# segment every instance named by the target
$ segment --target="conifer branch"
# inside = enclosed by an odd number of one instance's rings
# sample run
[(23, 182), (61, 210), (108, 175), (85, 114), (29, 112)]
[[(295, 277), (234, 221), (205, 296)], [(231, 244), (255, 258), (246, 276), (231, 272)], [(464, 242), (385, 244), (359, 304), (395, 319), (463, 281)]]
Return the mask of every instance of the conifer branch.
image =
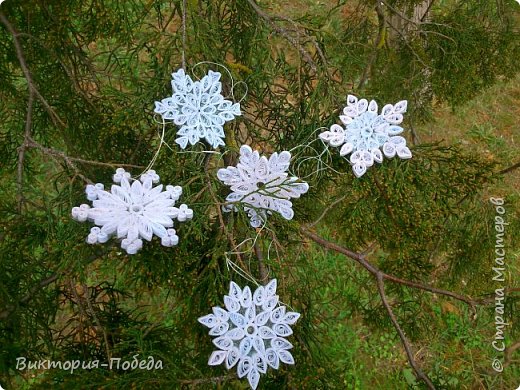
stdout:
[(28, 67), (22, 47), (18, 38), (19, 35), (12, 25), (0, 10), (0, 21), (6, 28), (12, 36), (17, 58), (19, 62), (21, 69), (28, 84), (28, 88), (32, 91), (37, 99), (38, 99), (49, 114), (55, 125), (58, 125), (65, 129), (66, 125), (60, 118), (56, 112), (41, 94), (38, 89), (35, 83)]
[(101, 331), (103, 336), (108, 361), (110, 361), (112, 357), (111, 351), (109, 346), (107, 333), (105, 328), (104, 328), (99, 320), (91, 303), (89, 293), (89, 289), (86, 283), (82, 283), (84, 294), (85, 292), (85, 298), (87, 305), (88, 309), (94, 320), (96, 324)]
[(48, 155), (55, 156), (59, 157), (66, 161), (68, 165), (73, 165), (72, 162), (76, 162), (85, 164), (90, 165), (101, 166), (109, 168), (119, 168), (117, 167), (143, 169), (146, 167), (139, 165), (129, 164), (123, 163), (103, 162), (91, 160), (68, 156), (67, 154), (59, 150), (52, 148), (44, 146), (37, 142), (33, 139), (29, 137), (27, 143), (27, 147), (35, 148)]
[(375, 8), (377, 14), (378, 20), (378, 34), (376, 39), (374, 42), (374, 46), (371, 54), (357, 87), (358, 90), (362, 88), (367, 80), (373, 66), (377, 59), (379, 51), (384, 45), (386, 29), (386, 19), (384, 11), (382, 10), (381, 3), (377, 2)]
[(520, 161), (518, 161), (518, 162), (506, 168), (499, 171), (498, 173), (501, 175), (509, 173), (519, 168), (520, 168)]
[(317, 72), (317, 68), (316, 64), (312, 58), (307, 50), (301, 45), (299, 41), (292, 36), (285, 28), (281, 27), (276, 23), (274, 22), (273, 18), (259, 7), (255, 0), (247, 0), (250, 5), (259, 16), (266, 21), (269, 26), (277, 33), (283, 37), (295, 48), (299, 51), (302, 56), (304, 60), (311, 68), (315, 72)]
[[(31, 301), (38, 293), (47, 286), (58, 280), (62, 276), (68, 274), (74, 267), (70, 267), (63, 270), (59, 270), (46, 277), (42, 279), (36, 284), (21, 298), (17, 301), (15, 305), (11, 305), (7, 306), (4, 310), (0, 311), (0, 320), (8, 318), (12, 314), (20, 307), (25, 305)], [(91, 256), (87, 261), (85, 265), (89, 264), (94, 261), (103, 256), (107, 252), (101, 252)]]
[(399, 324), (392, 309), (387, 300), (384, 288), (384, 281), (387, 280), (407, 286), (447, 296), (465, 303), (469, 305), (476, 317), (476, 302), (470, 298), (453, 292), (429, 286), (421, 283), (405, 280), (386, 273), (368, 261), (364, 255), (350, 250), (323, 238), (312, 232), (305, 226), (300, 229), (301, 233), (312, 240), (316, 243), (325, 248), (342, 254), (355, 261), (361, 265), (375, 277), (382, 302), (394, 326), (398, 333), (406, 352), (410, 364), (417, 376), (423, 380), (430, 390), (435, 388), (428, 377), (418, 366), (413, 355), (411, 346)]
[(385, 292), (383, 276), (382, 272), (378, 272), (375, 276), (376, 276), (377, 285), (381, 300), (389, 316), (394, 327), (398, 333), (406, 353), (409, 363), (412, 367), (418, 377), (422, 379), (429, 389), (435, 389), (435, 387), (427, 375), (421, 370), (416, 361), (414, 357), (410, 343), (404, 332), (400, 326), (390, 304), (388, 302)]

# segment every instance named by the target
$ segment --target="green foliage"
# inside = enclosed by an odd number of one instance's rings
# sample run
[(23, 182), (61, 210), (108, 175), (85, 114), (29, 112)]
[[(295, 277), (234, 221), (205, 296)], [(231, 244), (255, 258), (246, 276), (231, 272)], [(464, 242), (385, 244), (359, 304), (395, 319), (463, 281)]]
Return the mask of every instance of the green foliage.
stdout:
[[(415, 145), (411, 161), (387, 160), (355, 180), (348, 163), (335, 152), (318, 157), (324, 148), (316, 139), (319, 127), (335, 124), (346, 93), (362, 94), (381, 103), (410, 100), (405, 128), (430, 120), (434, 102), (458, 106), (499, 80), (514, 76), (518, 47), (517, 16), (504, 9), (511, 2), (443, 1), (433, 6), (427, 23), (393, 41), (389, 25), (381, 32), (373, 2), (339, 2), (331, 7), (306, 1), (283, 8), (275, 0), (260, 7), (293, 18), (260, 15), (249, 2), (240, 0), (187, 1), (185, 43), (182, 31), (183, 1), (152, 0), (145, 2), (112, 0), (33, 2), (8, 0), (0, 10), (17, 31), (16, 41), (3, 24), (0, 30), (0, 276), (0, 383), (10, 389), (82, 389), (247, 388), (225, 369), (206, 366), (213, 343), (195, 319), (221, 303), (231, 278), (241, 284), (250, 283), (234, 271), (237, 265), (259, 281), (258, 259), (250, 243), (257, 238), (271, 276), (279, 279), (281, 299), (302, 314), (292, 337), (296, 366), (273, 371), (261, 379), (262, 388), (352, 389), (422, 387), (408, 367), (399, 340), (382, 306), (373, 279), (343, 257), (330, 254), (302, 240), (300, 225), (317, 220), (329, 204), (344, 197), (320, 222), (319, 232), (355, 251), (368, 251), (369, 259), (387, 273), (480, 297), (490, 296), (494, 248), (493, 209), (485, 196), (503, 181), (495, 172), (515, 155), (491, 125), (458, 130), (467, 138), (485, 144), (497, 158), (492, 160), (456, 144), (426, 143)], [(139, 174), (154, 156), (162, 129), (153, 114), (153, 102), (169, 95), (171, 72), (181, 67), (183, 50), (188, 73), (201, 77), (209, 68), (223, 73), (224, 93), (241, 101), (243, 116), (226, 125), (226, 154), (220, 159), (201, 153), (187, 153), (163, 146), (153, 168), (160, 173), (162, 182), (183, 185), (182, 200), (194, 208), (196, 219), (178, 227), (180, 242), (176, 248), (163, 248), (155, 239), (134, 256), (126, 256), (116, 243), (92, 247), (83, 241), (90, 227), (71, 221), (70, 208), (85, 202), (84, 181), (108, 183), (117, 164), (129, 164), (133, 175)], [(516, 385), (514, 367), (497, 378), (484, 372), (492, 358), (493, 307), (482, 307), (474, 327), (466, 308), (394, 283), (386, 288), (397, 317), (419, 351), (426, 350), (420, 362), (439, 388), (468, 388), (484, 381), (491, 389)], [(311, 184), (310, 192), (295, 202), (296, 220), (288, 222), (274, 215), (258, 237), (244, 213), (218, 215), (228, 191), (216, 179), (216, 170), (235, 161), (238, 149), (245, 142), (265, 152), (293, 150), (293, 171)], [(126, 370), (16, 370), (16, 358), (23, 356), (30, 360), (131, 360), (134, 355), (163, 361), (163, 371)], [(518, 195), (505, 194), (511, 226), (506, 240), (511, 258), (519, 255)], [(44, 99), (36, 96), (29, 135), (25, 130), (29, 86), (15, 44), (19, 42), (35, 87)], [(511, 326), (508, 341), (518, 336), (517, 297), (513, 295), (506, 300)], [(387, 2), (408, 15), (412, 2)], [(164, 142), (175, 146), (173, 126), (166, 126)], [(240, 259), (234, 246), (243, 242)], [(324, 160), (329, 168), (317, 172)], [(387, 7), (387, 19), (395, 14)], [(376, 45), (379, 32), (385, 38)]]

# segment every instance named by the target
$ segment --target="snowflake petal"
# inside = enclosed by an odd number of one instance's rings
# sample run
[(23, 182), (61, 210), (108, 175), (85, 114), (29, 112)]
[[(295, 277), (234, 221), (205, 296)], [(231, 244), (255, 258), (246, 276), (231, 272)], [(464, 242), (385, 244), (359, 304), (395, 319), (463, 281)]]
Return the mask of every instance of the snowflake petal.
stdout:
[(260, 376), (260, 374), (256, 368), (252, 368), (248, 374), (247, 376), (249, 384), (253, 390), (256, 390), (257, 387), (259, 382)]
[(293, 348), (293, 345), (288, 341), (283, 338), (279, 337), (275, 338), (271, 341), (271, 346), (276, 350), (286, 349), (290, 349)]
[(212, 328), (219, 324), (220, 322), (216, 316), (212, 314), (208, 314), (208, 315), (198, 318), (198, 321), (202, 324), (210, 328)]
[(225, 351), (232, 349), (233, 345), (233, 341), (229, 338), (224, 336), (221, 336), (214, 339), (213, 340), (214, 345), (223, 350), (227, 350)]
[(225, 365), (228, 370), (234, 367), (238, 362), (240, 357), (240, 353), (238, 349), (239, 348), (233, 347), (232, 349), (227, 352), (227, 356)]
[(274, 349), (270, 348), (269, 347), (266, 351), (266, 359), (268, 364), (274, 369), (278, 369), (279, 367), (279, 359), (278, 355)]
[(283, 319), (284, 322), (289, 325), (292, 325), (296, 323), (300, 317), (300, 313), (296, 313), (296, 312), (291, 311), (287, 313)]
[(290, 352), (286, 350), (278, 350), (277, 353), (279, 357), (280, 361), (286, 364), (291, 364), (291, 365), (295, 364), (294, 358)]
[(245, 376), (249, 373), (252, 368), (252, 361), (250, 357), (246, 356), (245, 356), (240, 359), (237, 370), (237, 374), (239, 378), (241, 378)]
[(212, 366), (221, 364), (224, 360), (226, 358), (227, 352), (225, 351), (214, 351), (210, 356), (209, 361), (208, 359), (208, 364)]
[(363, 165), (365, 164), (358, 162), (360, 163), (355, 163), (352, 168), (357, 178), (358, 176), (358, 178), (365, 174), (367, 170), (367, 169), (366, 165)]
[(409, 148), (405, 146), (401, 146), (396, 149), (396, 151), (398, 156), (402, 159), (410, 159), (412, 156), (412, 154)]
[(209, 331), (209, 335), (214, 336), (221, 336), (225, 335), (225, 337), (227, 337), (226, 332), (227, 332), (229, 328), (229, 324), (226, 322), (221, 322), (221, 323), (215, 326)]

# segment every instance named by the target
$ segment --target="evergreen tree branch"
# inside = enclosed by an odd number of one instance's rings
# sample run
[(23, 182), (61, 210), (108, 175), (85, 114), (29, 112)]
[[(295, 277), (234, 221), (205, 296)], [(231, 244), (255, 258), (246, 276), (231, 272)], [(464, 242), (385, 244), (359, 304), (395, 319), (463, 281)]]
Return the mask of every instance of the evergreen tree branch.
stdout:
[(284, 28), (275, 23), (272, 17), (260, 8), (257, 3), (253, 0), (247, 0), (250, 5), (259, 16), (266, 21), (269, 26), (276, 32), (286, 39), (289, 43), (299, 51), (302, 56), (304, 60), (311, 68), (315, 72), (317, 72), (317, 68), (316, 64), (306, 49)]
[(377, 59), (379, 51), (384, 44), (385, 35), (386, 29), (386, 21), (385, 14), (382, 9), (381, 3), (377, 2), (375, 9), (377, 14), (378, 20), (378, 34), (376, 39), (374, 42), (374, 46), (367, 65), (364, 70), (361, 78), (358, 84), (357, 88), (358, 90), (362, 88), (367, 80), (373, 66)]
[(90, 296), (88, 286), (84, 283), (82, 283), (83, 289), (85, 293), (85, 301), (86, 299), (88, 309), (92, 316), (96, 324), (101, 331), (102, 332), (108, 361), (110, 361), (112, 356), (109, 345), (107, 333), (105, 329), (100, 322), (94, 310), (90, 300)]
[(498, 172), (498, 174), (502, 175), (505, 174), (509, 173), (519, 168), (520, 168), (520, 161), (518, 161), (518, 162)]
[(410, 344), (400, 326), (387, 300), (384, 288), (384, 281), (387, 280), (410, 287), (427, 291), (433, 293), (444, 295), (463, 302), (469, 305), (474, 314), (473, 317), (476, 317), (476, 302), (470, 298), (453, 292), (433, 287), (416, 282), (405, 280), (385, 273), (368, 261), (364, 255), (350, 250), (327, 240), (308, 230), (308, 227), (301, 227), (300, 232), (324, 248), (338, 252), (357, 262), (373, 275), (376, 279), (380, 296), (391, 320), (400, 337), (407, 354), (408, 361), (418, 377), (421, 378), (430, 389), (435, 389), (427, 375), (419, 368), (414, 358)]
[(28, 140), (27, 147), (35, 148), (48, 155), (55, 156), (59, 157), (66, 161), (69, 166), (72, 162), (76, 162), (91, 165), (107, 167), (112, 168), (125, 167), (132, 168), (143, 169), (146, 167), (139, 165), (121, 163), (103, 162), (73, 157), (69, 156), (63, 152), (54, 148), (46, 147), (37, 142), (29, 136)]
[(394, 313), (387, 299), (384, 286), (383, 273), (380, 271), (375, 275), (376, 279), (379, 293), (383, 304), (394, 326), (398, 333), (407, 355), (409, 363), (412, 367), (416, 374), (422, 379), (429, 389), (435, 389), (435, 387), (427, 375), (421, 370), (416, 361), (414, 357), (410, 343), (401, 327), (400, 326)]
[[(70, 267), (63, 270), (54, 272), (50, 275), (42, 279), (36, 284), (21, 298), (17, 301), (15, 305), (8, 306), (0, 312), (0, 320), (8, 318), (11, 315), (20, 307), (25, 305), (31, 301), (42, 289), (51, 284), (57, 280), (62, 276), (68, 274), (74, 267)], [(91, 256), (87, 261), (85, 265), (89, 264), (94, 261), (103, 256), (107, 252), (101, 252)]]
[(9, 306), (7, 308), (0, 312), (0, 319), (5, 319), (9, 317), (13, 313), (16, 311), (17, 307), (22, 306), (28, 303), (36, 294), (38, 292), (45, 287), (50, 284), (54, 282), (59, 278), (60, 274), (58, 273), (54, 273), (49, 276), (43, 279), (29, 290), (29, 292), (22, 297), (17, 303), (17, 305)]
[(211, 383), (216, 384), (220, 384), (218, 383), (222, 382), (235, 379), (237, 377), (234, 375), (224, 375), (224, 376), (205, 378), (197, 379), (181, 380), (179, 384), (195, 386), (198, 385)]
[(23, 169), (24, 165), (25, 155), (28, 145), (28, 140), (30, 139), (32, 126), (33, 105), (34, 103), (34, 90), (31, 88), (29, 88), (29, 94), (27, 108), (26, 120), (25, 125), (24, 138), (22, 143), (18, 149), (17, 178), (18, 202), (18, 211), (21, 212), (25, 199), (23, 193)]
[(0, 10), (0, 21), (12, 36), (17, 58), (19, 62), (21, 69), (28, 84), (28, 87), (34, 94), (49, 114), (54, 124), (64, 128), (67, 126), (65, 124), (60, 118), (56, 112), (42, 95), (37, 88), (27, 64), (22, 47), (18, 38), (18, 33), (2, 12)]

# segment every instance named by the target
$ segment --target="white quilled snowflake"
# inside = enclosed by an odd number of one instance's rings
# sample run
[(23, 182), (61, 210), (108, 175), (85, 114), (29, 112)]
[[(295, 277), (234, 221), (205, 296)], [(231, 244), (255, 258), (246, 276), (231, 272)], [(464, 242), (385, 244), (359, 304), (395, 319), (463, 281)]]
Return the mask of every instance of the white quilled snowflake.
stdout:
[(373, 99), (370, 103), (365, 99), (358, 100), (354, 95), (348, 95), (347, 104), (339, 118), (346, 127), (335, 124), (331, 126), (330, 131), (323, 132), (319, 136), (322, 140), (336, 147), (341, 146), (340, 155), (345, 156), (350, 154), (350, 162), (357, 177), (361, 177), (374, 162), (382, 163), (383, 159), (383, 152), (386, 157), (391, 158), (397, 154), (401, 159), (408, 159), (412, 157), (411, 151), (406, 145), (406, 140), (399, 135), (404, 129), (400, 125), (407, 108), (407, 101), (400, 101), (394, 105), (388, 104), (383, 107), (380, 114), (378, 114), (378, 105)]
[(221, 93), (222, 87), (220, 80), (221, 73), (211, 71), (199, 81), (194, 81), (181, 69), (172, 74), (172, 83), (173, 95), (160, 101), (156, 101), (154, 112), (160, 114), (166, 120), (172, 120), (180, 128), (177, 133), (176, 143), (184, 150), (188, 144), (195, 145), (199, 140), (204, 139), (214, 148), (225, 145), (224, 140), (225, 136), (223, 126), (225, 122), (233, 120), (237, 116), (241, 115), (240, 104), (225, 100)]
[(87, 199), (92, 201), (92, 207), (86, 204), (72, 208), (72, 215), (75, 220), (82, 222), (89, 220), (98, 226), (92, 227), (87, 239), (88, 244), (105, 243), (113, 235), (122, 240), (120, 246), (130, 254), (134, 254), (143, 247), (143, 239), (150, 241), (154, 234), (161, 238), (161, 245), (168, 247), (176, 246), (179, 240), (173, 225), (173, 218), (181, 222), (193, 218), (193, 211), (184, 204), (174, 208), (175, 203), (180, 197), (183, 189), (179, 186), (166, 185), (164, 192), (162, 183), (153, 188), (153, 183), (158, 183), (160, 178), (154, 170), (150, 170), (141, 175), (140, 180), (131, 179), (130, 174), (123, 169), (119, 167), (113, 177), (113, 182), (121, 185), (112, 185), (110, 191), (104, 191), (104, 184), (87, 185), (86, 189)]
[(285, 219), (290, 220), (294, 215), (290, 198), (297, 198), (308, 191), (309, 187), (307, 183), (301, 181), (296, 177), (289, 177), (286, 172), (289, 167), (291, 155), (288, 151), (284, 151), (279, 154), (275, 152), (268, 159), (264, 156), (260, 156), (258, 151), (253, 151), (248, 145), (243, 145), (240, 149), (239, 162), (236, 167), (229, 166), (218, 171), (217, 176), (224, 184), (229, 185), (232, 191), (225, 200), (230, 203), (222, 208), (227, 212), (237, 209), (235, 204), (241, 203), (250, 218), (251, 227), (260, 227), (273, 211), (280, 213)]
[(218, 365), (224, 362), (228, 370), (237, 365), (237, 372), (239, 379), (246, 376), (252, 389), (256, 389), (261, 373), (265, 374), (269, 366), (275, 369), (279, 368), (280, 362), (288, 364), (295, 364), (294, 358), (289, 351), (293, 346), (285, 337), (290, 336), (293, 332), (290, 326), (296, 323), (301, 314), (294, 312), (286, 312), (286, 307), (282, 305), (278, 306), (279, 297), (276, 293), (277, 281), (274, 279), (265, 286), (258, 287), (253, 294), (248, 286), (242, 289), (234, 282), (230, 283), (229, 295), (224, 296), (225, 309), (218, 307), (213, 307), (213, 313), (199, 318), (200, 323), (210, 328), (209, 335), (217, 337), (212, 341), (218, 349), (212, 353), (208, 361), (208, 365)]

